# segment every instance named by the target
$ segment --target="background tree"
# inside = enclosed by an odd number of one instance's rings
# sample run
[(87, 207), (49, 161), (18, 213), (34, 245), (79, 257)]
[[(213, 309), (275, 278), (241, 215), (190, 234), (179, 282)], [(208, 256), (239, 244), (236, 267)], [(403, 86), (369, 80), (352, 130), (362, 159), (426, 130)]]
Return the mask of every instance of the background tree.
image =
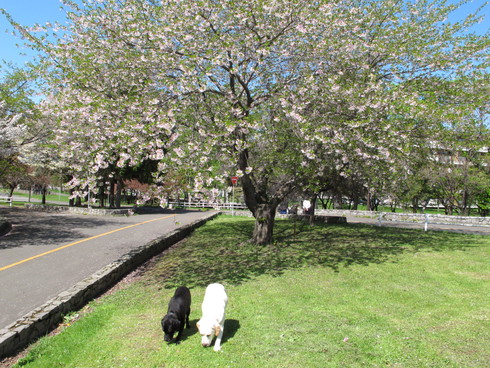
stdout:
[(23, 154), (30, 146), (43, 139), (50, 133), (49, 129), (41, 124), (39, 110), (33, 99), (35, 92), (33, 83), (35, 79), (33, 69), (21, 69), (10, 67), (3, 75), (0, 81), (0, 182), (10, 190), (10, 197), (19, 184), (29, 182), (29, 176), (32, 170), (24, 159)]
[(34, 92), (32, 84), (33, 79), (32, 72), (28, 70), (13, 68), (6, 70), (0, 81), (0, 157), (5, 158), (17, 154), (22, 146), (34, 141), (40, 137), (41, 133), (39, 127), (34, 123), (39, 114), (32, 99)]
[(14, 192), (17, 187), (21, 184), (29, 183), (30, 179), (30, 174), (32, 170), (25, 164), (18, 160), (18, 158), (14, 156), (10, 156), (7, 158), (0, 158), (0, 184), (9, 190), (8, 196), (12, 197)]

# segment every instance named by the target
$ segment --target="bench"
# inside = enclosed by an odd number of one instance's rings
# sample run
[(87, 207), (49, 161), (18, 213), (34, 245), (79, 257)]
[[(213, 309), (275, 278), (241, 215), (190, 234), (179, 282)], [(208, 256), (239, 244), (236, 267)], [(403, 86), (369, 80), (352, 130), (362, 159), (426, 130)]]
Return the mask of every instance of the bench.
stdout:
[(3, 195), (1, 196), (0, 197), (0, 201), (3, 201), (8, 202), (10, 207), (12, 207), (13, 198), (8, 196)]

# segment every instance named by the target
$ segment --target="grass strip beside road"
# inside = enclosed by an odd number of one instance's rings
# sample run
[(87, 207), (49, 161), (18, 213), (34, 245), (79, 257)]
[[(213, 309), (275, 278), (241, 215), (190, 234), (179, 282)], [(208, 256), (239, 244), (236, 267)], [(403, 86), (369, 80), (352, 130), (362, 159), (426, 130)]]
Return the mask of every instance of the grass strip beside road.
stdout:
[(67, 244), (63, 246), (42, 253), (22, 260), (5, 266), (0, 268), (0, 272), (16, 266), (38, 258), (60, 251), (69, 247), (89, 241), (95, 239), (105, 236), (124, 230), (145, 224), (152, 222), (174, 217), (176, 215), (170, 215), (137, 223), (113, 230), (87, 238)]
[[(353, 224), (310, 226), (285, 220), (277, 220), (274, 243), (269, 246), (255, 246), (249, 242), (254, 224), (253, 220), (221, 216), (198, 229), (188, 238), (170, 248), (152, 263), (137, 281), (88, 305), (80, 314), (81, 318), (56, 336), (42, 338), (17, 365), (29, 367), (272, 367), (401, 367), (405, 368), (436, 367), (489, 367), (490, 324), (489, 275), (490, 238), (483, 236), (377, 227)], [(201, 315), (200, 307), (206, 285), (212, 282), (223, 282), (229, 297), (222, 352), (218, 353), (201, 347), (195, 324)], [(182, 343), (178, 345), (164, 343), (160, 323), (175, 288), (182, 285), (190, 286), (192, 295), (191, 329), (185, 331)]]

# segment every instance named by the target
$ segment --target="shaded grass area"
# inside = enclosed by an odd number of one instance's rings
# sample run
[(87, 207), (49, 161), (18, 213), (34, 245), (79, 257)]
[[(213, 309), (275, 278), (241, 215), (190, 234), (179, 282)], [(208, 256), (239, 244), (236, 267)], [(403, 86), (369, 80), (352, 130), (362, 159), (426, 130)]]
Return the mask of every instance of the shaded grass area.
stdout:
[[(490, 361), (489, 286), (489, 238), (442, 232), (428, 232), (357, 225), (319, 225), (311, 228), (305, 224), (278, 220), (274, 245), (258, 247), (248, 243), (253, 227), (253, 220), (222, 216), (199, 229), (189, 238), (162, 254), (138, 281), (128, 287), (89, 304), (81, 319), (55, 337), (42, 339), (18, 365), (33, 367), (429, 367), (487, 367)], [(229, 297), (222, 352), (218, 353), (201, 347), (195, 324), (198, 319), (205, 286), (212, 282), (222, 282), (226, 286)], [(165, 344), (159, 323), (176, 286), (189, 285), (192, 293), (191, 329), (186, 330), (181, 345)]]
[[(206, 285), (217, 280), (231, 284), (240, 284), (262, 274), (278, 276), (288, 269), (311, 266), (320, 266), (329, 268), (336, 272), (343, 268), (355, 265), (367, 265), (389, 262), (397, 262), (399, 255), (427, 251), (441, 252), (449, 250), (466, 250), (476, 245), (461, 239), (485, 239), (480, 237), (463, 236), (447, 232), (424, 232), (405, 229), (394, 229), (353, 224), (337, 226), (326, 226), (318, 225), (313, 228), (303, 222), (278, 221), (275, 230), (275, 239), (272, 245), (263, 247), (254, 245), (249, 242), (253, 228), (253, 220), (234, 217), (222, 217), (222, 221), (216, 221), (198, 230), (188, 241), (185, 247), (176, 248), (174, 257), (160, 260), (153, 273), (159, 281), (164, 278), (166, 287), (173, 288), (183, 284), (193, 287)], [(185, 262), (175, 262), (175, 256), (185, 259)]]

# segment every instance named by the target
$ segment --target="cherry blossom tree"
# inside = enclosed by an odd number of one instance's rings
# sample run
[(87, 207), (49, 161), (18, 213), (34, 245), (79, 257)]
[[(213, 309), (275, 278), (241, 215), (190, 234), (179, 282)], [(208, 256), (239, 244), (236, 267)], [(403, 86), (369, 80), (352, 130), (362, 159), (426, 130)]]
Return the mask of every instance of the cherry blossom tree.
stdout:
[(28, 69), (21, 69), (10, 67), (3, 75), (0, 85), (0, 182), (10, 190), (10, 197), (18, 184), (28, 182), (31, 170), (24, 154), (28, 152), (32, 146), (41, 140), (50, 133), (49, 129), (41, 123), (39, 110), (33, 100), (34, 93), (32, 71)]
[(37, 113), (35, 105), (31, 98), (33, 92), (31, 86), (29, 72), (26, 70), (16, 69), (12, 69), (5, 72), (0, 83), (0, 158), (6, 158), (17, 154), (21, 146), (29, 143), (37, 139), (39, 133), (32, 122), (34, 121)]
[(197, 190), (225, 185), (228, 175), (239, 175), (246, 203), (256, 220), (252, 242), (267, 245), (272, 239), (276, 208), (285, 197), (318, 176), (334, 171), (340, 173), (349, 163), (362, 161), (368, 167), (394, 169), (390, 164), (409, 151), (410, 144), (427, 144), (427, 137), (435, 138), (446, 120), (448, 109), (455, 124), (470, 107), (439, 100), (438, 93), (449, 80), (465, 77), (477, 84), (483, 84), (488, 64), (488, 37), (464, 33), (479, 18), (472, 14), (460, 23), (448, 23), (447, 16), (458, 7), (443, 0), (323, 0), (312, 2), (293, 0), (201, 0), (197, 1), (175, 0), (83, 0), (81, 6), (67, 0), (69, 24), (55, 42), (50, 42), (17, 25), (26, 38), (43, 54), (51, 97), (46, 111), (59, 120), (57, 136), (61, 152), (87, 183), (94, 185), (98, 170), (111, 166), (135, 165), (148, 158), (161, 160), (154, 179), (163, 179), (167, 171), (177, 168), (194, 173)]

